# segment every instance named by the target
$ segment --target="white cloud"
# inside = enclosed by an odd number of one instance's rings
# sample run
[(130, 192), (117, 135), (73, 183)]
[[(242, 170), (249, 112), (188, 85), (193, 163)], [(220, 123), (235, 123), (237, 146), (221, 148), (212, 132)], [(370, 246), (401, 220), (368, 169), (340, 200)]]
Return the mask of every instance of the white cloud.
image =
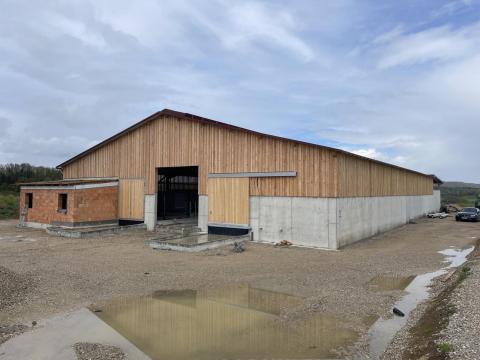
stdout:
[(102, 35), (95, 32), (90, 29), (82, 22), (70, 19), (62, 15), (55, 13), (48, 13), (45, 20), (51, 26), (51, 30), (49, 32), (49, 36), (68, 35), (74, 37), (78, 39), (88, 45), (94, 46), (100, 48), (105, 48), (106, 44), (105, 40)]
[(306, 44), (307, 43), (295, 34), (298, 24), (291, 14), (284, 10), (276, 10), (272, 8), (268, 8), (261, 3), (243, 2), (232, 6), (229, 12), (229, 21), (232, 25), (232, 28), (224, 33), (222, 28), (218, 33), (227, 47), (231, 49), (247, 44), (251, 45), (258, 41), (268, 44), (269, 43), (283, 48), (302, 59), (306, 61), (312, 60), (315, 55), (313, 49)]
[(440, 6), (440, 8), (434, 10), (432, 14), (433, 17), (436, 18), (448, 15), (451, 15), (461, 11), (465, 11), (469, 10), (469, 8), (474, 2), (474, 0), (451, 0), (453, 1), (449, 1), (444, 4)]
[(350, 152), (357, 155), (381, 161), (404, 166), (407, 162), (407, 157), (400, 155), (390, 156), (383, 152), (382, 152), (375, 148), (361, 148), (357, 149), (347, 148), (343, 148), (343, 150)]
[(269, 46), (286, 50), (289, 54), (304, 61), (311, 61), (315, 56), (314, 50), (296, 33), (300, 30), (300, 22), (285, 9), (264, 3), (249, 1), (235, 2), (213, 1), (209, 3), (201, 2), (189, 2), (181, 0), (170, 2), (147, 1), (138, 3), (124, 2), (119, 6), (116, 1), (100, 2), (96, 7), (101, 19), (112, 25), (114, 29), (130, 34), (143, 44), (150, 47), (174, 47), (187, 48), (194, 52), (196, 47), (190, 33), (192, 28), (199, 34), (214, 36), (222, 45), (226, 49), (233, 52), (244, 52), (254, 49), (259, 50)]
[(432, 12), (445, 4), (432, 0), (421, 2), (360, 2), (352, 0), (287, 2), (281, 1), (186, 1), (126, 0), (66, 1), (46, 0), (40, 3), (18, 0), (5, 3), (0, 16), (0, 116), (9, 120), (9, 131), (0, 132), (0, 161), (29, 161), (45, 165), (54, 165), (165, 106), (262, 131), (345, 148), (358, 153), (425, 172), (433, 172), (444, 178), (479, 181), (480, 164), (464, 157), (465, 151), (476, 153), (480, 128), (480, 43), (478, 18), (464, 11), (460, 3), (432, 20)]
[[(385, 38), (389, 38), (386, 46), (380, 50), (380, 58), (378, 62), (379, 69), (385, 69), (403, 65), (422, 64), (431, 61), (448, 61), (468, 56), (478, 51), (478, 47), (480, 43), (480, 22), (471, 26), (455, 30), (448, 26), (443, 26), (424, 30), (416, 33), (406, 34), (394, 30), (384, 35), (381, 42), (385, 42)], [(376, 43), (380, 42), (377, 37)]]
[(363, 149), (351, 150), (350, 152), (354, 153), (354, 154), (370, 158), (375, 159), (380, 159), (383, 155), (374, 148), (366, 148), (368, 149)]

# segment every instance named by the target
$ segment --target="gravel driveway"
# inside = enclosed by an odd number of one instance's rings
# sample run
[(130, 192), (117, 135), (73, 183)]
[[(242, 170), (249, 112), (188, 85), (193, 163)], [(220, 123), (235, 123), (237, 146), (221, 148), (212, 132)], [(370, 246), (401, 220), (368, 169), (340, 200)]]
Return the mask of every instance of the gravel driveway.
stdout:
[[(297, 247), (277, 248), (267, 244), (248, 243), (244, 253), (233, 253), (230, 249), (214, 250), (198, 253), (186, 253), (155, 251), (145, 245), (144, 240), (151, 237), (151, 233), (141, 231), (129, 232), (95, 238), (73, 239), (51, 236), (42, 230), (18, 229), (13, 221), (0, 221), (0, 263), (3, 269), (0, 273), (0, 282), (8, 281), (9, 277), (16, 276), (23, 281), (20, 289), (12, 287), (1, 296), (12, 299), (0, 313), (0, 325), (24, 324), (62, 312), (81, 308), (87, 305), (115, 298), (148, 294), (164, 289), (194, 289), (219, 287), (237, 283), (246, 283), (259, 288), (304, 297), (304, 307), (287, 309), (283, 315), (294, 320), (311, 312), (330, 314), (343, 321), (363, 339), (374, 320), (391, 312), (391, 305), (405, 293), (395, 288), (380, 291), (370, 284), (380, 277), (408, 277), (436, 270), (443, 266), (443, 256), (437, 252), (451, 246), (463, 248), (473, 244), (479, 234), (480, 223), (456, 223), (452, 217), (442, 220), (425, 218), (337, 251), (327, 251)], [(365, 348), (365, 342), (359, 341), (358, 352)]]
[(451, 295), (450, 302), (454, 307), (455, 313), (450, 317), (447, 329), (445, 331), (440, 343), (447, 344), (454, 350), (449, 353), (450, 359), (467, 360), (473, 360), (480, 359), (480, 261), (480, 257), (478, 255), (470, 261), (468, 265), (471, 269), (468, 276), (455, 290)]

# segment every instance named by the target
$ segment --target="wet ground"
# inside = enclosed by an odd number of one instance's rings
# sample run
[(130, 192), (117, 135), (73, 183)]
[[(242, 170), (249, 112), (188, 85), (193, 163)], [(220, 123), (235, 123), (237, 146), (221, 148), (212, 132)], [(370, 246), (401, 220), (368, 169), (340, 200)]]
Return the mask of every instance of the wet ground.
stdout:
[[(248, 243), (245, 252), (238, 254), (228, 249), (217, 249), (196, 254), (155, 251), (143, 243), (152, 234), (135, 232), (92, 239), (68, 239), (49, 236), (40, 230), (16, 229), (13, 223), (0, 222), (0, 265), (24, 278), (32, 277), (31, 286), (22, 298), (0, 313), (0, 325), (26, 323), (40, 319), (38, 329), (24, 335), (33, 336), (43, 329), (58, 330), (61, 326), (49, 321), (52, 315), (62, 318), (79, 311), (98, 321), (116, 334), (104, 340), (77, 326), (78, 334), (68, 339), (65, 349), (72, 356), (72, 345), (78, 342), (96, 342), (117, 346), (128, 354), (128, 349), (140, 349), (153, 358), (212, 358), (212, 354), (219, 354), (226, 358), (264, 358), (267, 353), (277, 354), (280, 358), (333, 358), (348, 357), (353, 343), (356, 354), (368, 354), (370, 350), (368, 341), (369, 329), (380, 318), (388, 319), (393, 305), (407, 295), (417, 275), (433, 272), (445, 266), (445, 255), (437, 252), (447, 249), (451, 252), (471, 246), (479, 234), (480, 224), (455, 222), (450, 219), (426, 219), (335, 252), (290, 247), (277, 249), (269, 245)], [(20, 335), (4, 343), (1, 349), (17, 345), (12, 354), (19, 359), (23, 346), (19, 345)], [(84, 309), (91, 304), (102, 312), (93, 313)], [(31, 347), (45, 342), (30, 340)], [(30, 241), (16, 241), (18, 235)], [(0, 358), (10, 359), (4, 354)]]
[(466, 260), (468, 255), (474, 250), (474, 245), (465, 249), (454, 249), (450, 248), (439, 252), (444, 255), (447, 265), (438, 270), (432, 272), (416, 275), (405, 288), (405, 295), (392, 306), (402, 312), (398, 315), (385, 318), (381, 317), (375, 322), (369, 330), (369, 356), (375, 359), (380, 357), (394, 337), (397, 332), (405, 325), (411, 312), (418, 306), (420, 302), (427, 300), (429, 295), (429, 287), (434, 279), (440, 276), (447, 274), (447, 270), (462, 265)]

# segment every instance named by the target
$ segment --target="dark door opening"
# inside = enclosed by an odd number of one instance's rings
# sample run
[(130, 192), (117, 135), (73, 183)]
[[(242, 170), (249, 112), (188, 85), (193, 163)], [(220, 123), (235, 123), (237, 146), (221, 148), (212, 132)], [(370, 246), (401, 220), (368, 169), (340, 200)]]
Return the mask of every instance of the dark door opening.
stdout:
[(167, 219), (192, 218), (197, 217), (198, 211), (198, 166), (190, 166), (188, 167), (167, 167), (158, 169), (158, 191), (157, 218), (162, 220)]

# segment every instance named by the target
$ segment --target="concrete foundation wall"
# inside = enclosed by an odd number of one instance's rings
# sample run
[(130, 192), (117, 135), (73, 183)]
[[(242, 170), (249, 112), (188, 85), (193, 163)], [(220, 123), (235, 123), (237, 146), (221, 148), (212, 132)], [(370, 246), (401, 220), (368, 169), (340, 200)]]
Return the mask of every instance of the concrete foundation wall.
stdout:
[(440, 191), (436, 190), (433, 195), (415, 196), (368, 197), (342, 198), (337, 198), (337, 246), (340, 247), (344, 246), (404, 224), (413, 219), (433, 211), (438, 211), (440, 207)]
[[(321, 248), (336, 249), (404, 224), (410, 220), (436, 210), (440, 209), (440, 191), (436, 190), (433, 195), (423, 196), (360, 197), (350, 198), (279, 197), (249, 196), (249, 221), (254, 241), (275, 242), (286, 240), (298, 245)], [(199, 195), (198, 226), (202, 231), (208, 231), (208, 196)], [(147, 215), (147, 202), (145, 207)]]
[(277, 242), (283, 240), (287, 240), (297, 245), (325, 248), (331, 248), (335, 246), (336, 230), (336, 201), (332, 198), (283, 197), (259, 197), (255, 196), (250, 198), (250, 224), (253, 234), (253, 240), (269, 242)]

